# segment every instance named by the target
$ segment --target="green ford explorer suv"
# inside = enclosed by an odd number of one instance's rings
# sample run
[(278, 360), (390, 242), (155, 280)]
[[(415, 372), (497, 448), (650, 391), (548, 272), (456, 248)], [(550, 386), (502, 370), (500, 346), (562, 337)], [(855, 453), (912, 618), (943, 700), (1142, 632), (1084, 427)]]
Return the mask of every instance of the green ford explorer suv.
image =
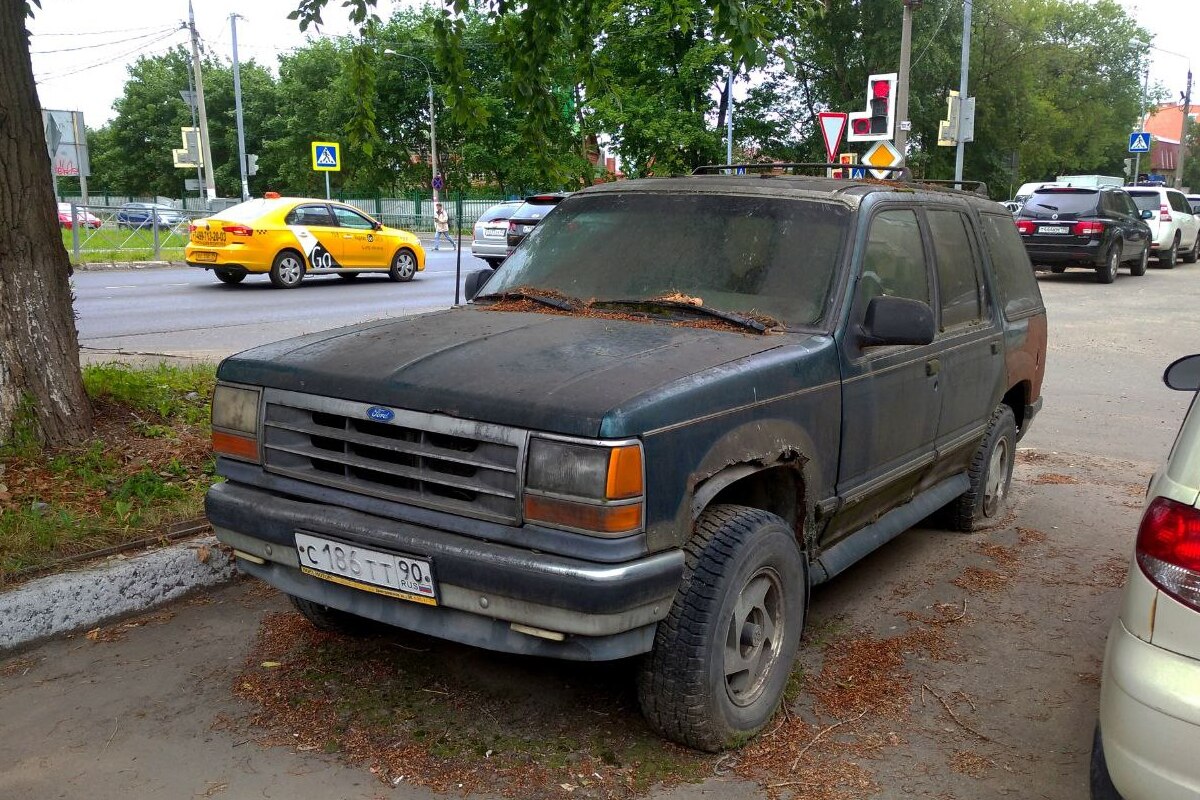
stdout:
[(997, 520), (1009, 490), (1016, 444), (1040, 406), (1047, 331), (1044, 307), (1011, 213), (977, 194), (911, 182), (858, 182), (780, 173), (711, 174), (620, 182), (589, 188), (563, 200), (501, 267), (468, 276), (468, 306), (406, 318), (380, 320), (258, 347), (223, 361), (213, 403), (213, 438), (223, 482), (210, 489), (206, 510), (220, 540), (235, 549), (241, 569), (284, 591), (312, 624), (337, 630), (362, 617), (491, 650), (575, 660), (641, 659), (639, 695), (646, 718), (665, 737), (710, 751), (738, 743), (767, 723), (779, 702), (803, 631), (809, 592), (934, 511), (962, 531)]

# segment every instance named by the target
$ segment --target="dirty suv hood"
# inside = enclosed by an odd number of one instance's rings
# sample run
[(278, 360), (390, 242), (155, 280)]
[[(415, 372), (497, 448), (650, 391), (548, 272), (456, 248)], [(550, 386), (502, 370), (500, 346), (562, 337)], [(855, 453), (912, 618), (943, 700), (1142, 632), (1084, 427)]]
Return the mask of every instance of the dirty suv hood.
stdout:
[(699, 411), (688, 402), (679, 382), (714, 367), (797, 341), (794, 335), (757, 335), (676, 325), (533, 313), (500, 312), (468, 307), (417, 316), (377, 321), (265, 345), (228, 358), (219, 366), (219, 379), (526, 428), (581, 436), (630, 435), (610, 423), (627, 407), (645, 405), (648, 398), (671, 386), (677, 409), (661, 421), (686, 420)]

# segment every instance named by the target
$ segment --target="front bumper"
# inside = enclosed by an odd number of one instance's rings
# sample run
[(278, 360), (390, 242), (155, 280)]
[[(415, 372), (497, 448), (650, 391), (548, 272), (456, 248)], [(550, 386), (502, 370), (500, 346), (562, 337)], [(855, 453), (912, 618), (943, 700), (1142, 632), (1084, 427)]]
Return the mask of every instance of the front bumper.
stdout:
[[(656, 625), (669, 610), (683, 572), (683, 553), (673, 550), (617, 563), (603, 563), (527, 550), (507, 544), (477, 539), (451, 530), (373, 515), (339, 506), (310, 502), (256, 487), (229, 482), (215, 485), (206, 497), (206, 511), (219, 539), (239, 553), (239, 567), (289, 594), (409, 630), (498, 651), (579, 660), (612, 660), (647, 652), (651, 647)], [(294, 536), (298, 529), (375, 549), (430, 559), (438, 579), (439, 607), (426, 606), (332, 583), (300, 572)], [(514, 629), (513, 624), (539, 630), (540, 635)]]
[(1194, 800), (1200, 796), (1200, 668), (1200, 662), (1153, 645), (1135, 636), (1117, 619), (1110, 630), (1105, 661), (1100, 704), (1100, 728), (1105, 758), (1112, 781), (1125, 800)]

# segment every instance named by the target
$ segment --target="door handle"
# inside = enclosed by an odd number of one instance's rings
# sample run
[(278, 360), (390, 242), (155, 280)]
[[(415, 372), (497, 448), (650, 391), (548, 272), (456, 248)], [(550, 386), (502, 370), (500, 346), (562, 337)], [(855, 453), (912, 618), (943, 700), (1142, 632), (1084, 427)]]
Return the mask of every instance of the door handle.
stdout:
[(342, 237), (344, 239), (352, 239), (354, 235), (350, 234), (343, 234)]
[(941, 365), (940, 359), (934, 358), (926, 362), (925, 367), (926, 375), (931, 377), (939, 374)]

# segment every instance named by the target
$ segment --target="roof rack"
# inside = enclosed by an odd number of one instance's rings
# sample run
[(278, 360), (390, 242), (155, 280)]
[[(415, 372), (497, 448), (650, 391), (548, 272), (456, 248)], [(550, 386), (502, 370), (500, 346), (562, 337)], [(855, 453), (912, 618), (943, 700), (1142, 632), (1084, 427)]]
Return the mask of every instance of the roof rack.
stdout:
[(733, 171), (750, 172), (766, 172), (789, 171), (793, 174), (798, 174), (797, 169), (838, 169), (861, 168), (900, 174), (894, 180), (908, 182), (912, 181), (911, 172), (907, 167), (878, 167), (862, 164), (827, 163), (821, 162), (787, 162), (783, 163), (765, 162), (753, 163), (706, 165), (695, 168), (692, 175), (716, 174)]
[(921, 179), (914, 181), (917, 183), (928, 184), (940, 186), (950, 186), (982, 195), (988, 196), (988, 189), (986, 183), (982, 181), (966, 180)]

